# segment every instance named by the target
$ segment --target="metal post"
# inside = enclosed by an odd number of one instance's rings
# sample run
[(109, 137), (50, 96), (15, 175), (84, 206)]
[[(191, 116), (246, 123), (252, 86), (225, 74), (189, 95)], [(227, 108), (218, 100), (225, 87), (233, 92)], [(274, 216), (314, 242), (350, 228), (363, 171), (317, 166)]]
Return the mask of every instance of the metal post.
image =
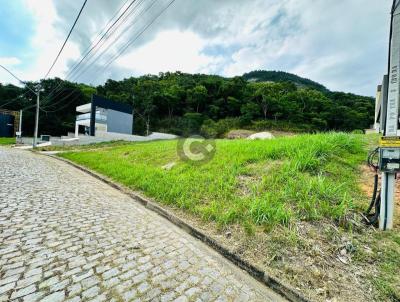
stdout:
[[(391, 30), (389, 52), (389, 69), (388, 78), (387, 93), (386, 121), (384, 127), (384, 138), (395, 139), (399, 137), (399, 128), (400, 78), (400, 0), (394, 0), (393, 5), (391, 21)], [(396, 175), (396, 170), (392, 171), (384, 171), (382, 174), (381, 199), (380, 209), (379, 228), (382, 230), (389, 230), (393, 228), (393, 219), (395, 195)], [(399, 153), (391, 150), (393, 154)]]
[(19, 123), (19, 128), (20, 136), (22, 136), (22, 118), (23, 110), (20, 110)]
[(395, 192), (396, 174), (392, 173), (382, 173), (382, 180), (381, 203), (379, 223), (379, 228), (382, 230), (391, 230), (393, 227), (393, 220), (394, 206)]
[(37, 87), (37, 93), (36, 91), (37, 96), (36, 109), (35, 126), (34, 132), (33, 143), (33, 145), (34, 149), (37, 145), (38, 132), (39, 116), (40, 97), (40, 86)]

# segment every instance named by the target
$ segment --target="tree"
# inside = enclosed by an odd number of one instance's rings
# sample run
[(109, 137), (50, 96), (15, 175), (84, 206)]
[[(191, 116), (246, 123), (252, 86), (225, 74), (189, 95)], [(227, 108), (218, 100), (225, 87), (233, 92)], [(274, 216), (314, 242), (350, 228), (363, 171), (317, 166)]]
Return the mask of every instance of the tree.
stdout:
[(202, 85), (197, 85), (192, 89), (188, 90), (187, 94), (188, 102), (191, 106), (194, 106), (192, 108), (196, 110), (196, 113), (199, 113), (200, 107), (204, 105), (206, 101), (207, 97), (207, 89)]
[(138, 117), (142, 119), (145, 124), (146, 128), (146, 135), (148, 136), (150, 133), (150, 129), (151, 117), (156, 107), (154, 103), (154, 99), (158, 92), (158, 83), (151, 79), (145, 79), (138, 81), (134, 87), (134, 91), (133, 102), (134, 112)]

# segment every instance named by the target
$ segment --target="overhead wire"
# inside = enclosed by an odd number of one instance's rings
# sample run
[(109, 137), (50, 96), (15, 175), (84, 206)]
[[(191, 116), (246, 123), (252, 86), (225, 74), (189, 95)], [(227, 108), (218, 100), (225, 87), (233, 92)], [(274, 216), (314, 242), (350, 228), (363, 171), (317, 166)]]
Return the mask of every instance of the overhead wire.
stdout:
[[(83, 70), (82, 70), (71, 79), (76, 80), (81, 76), (94, 65), (95, 61), (98, 61), (111, 47), (115, 45), (123, 35), (130, 32), (126, 30), (122, 30), (116, 38), (110, 42), (103, 51), (96, 57), (95, 56), (97, 53), (101, 48), (96, 49), (95, 53), (93, 55), (89, 60), (93, 59), (92, 62), (83, 67)], [(126, 28), (127, 29), (131, 27), (137, 23), (139, 19), (135, 18)], [(146, 10), (142, 11), (142, 14), (147, 12), (153, 5), (157, 0), (155, 0), (150, 7), (149, 6)], [(137, 7), (145, 2), (145, 0), (139, 0)], [(134, 11), (132, 11), (124, 20), (124, 24), (128, 18), (129, 18)], [(117, 31), (119, 27), (118, 26), (113, 33)], [(104, 44), (108, 39), (103, 43), (104, 46)], [(123, 23), (119, 24), (122, 25)]]
[[(71, 70), (67, 74), (66, 78), (75, 70), (76, 70), (83, 61), (85, 56), (87, 57), (88, 54), (94, 49), (94, 45), (98, 45), (101, 40), (105, 37), (112, 27), (114, 27), (121, 18), (128, 10), (136, 0), (131, 0), (127, 0), (118, 10), (109, 21), (106, 25), (99, 33), (97, 37), (94, 41), (98, 38), (97, 42), (93, 43), (89, 46), (85, 52), (85, 54), (79, 62), (75, 64)], [(61, 92), (60, 87), (64, 83), (60, 82), (49, 94), (48, 96), (43, 102), (44, 105), (48, 104), (50, 99), (49, 100), (50, 96), (54, 94), (57, 89), (58, 93), (60, 93)], [(125, 8), (125, 9), (113, 23), (113, 21), (118, 15), (126, 5), (129, 1), (131, 1), (131, 2), (128, 7)]]
[[(133, 39), (129, 40), (117, 54), (111, 58), (103, 68), (103, 72), (104, 71), (116, 60), (135, 42), (155, 23), (158, 19), (175, 1), (176, 0), (171, 0), (166, 7), (163, 8), (151, 21), (151, 22), (146, 25)], [(70, 101), (71, 104), (79, 96), (78, 96), (77, 96)], [(97, 73), (99, 74), (94, 78), (97, 79), (101, 74), (102, 73)], [(52, 111), (55, 112), (64, 109), (62, 108), (63, 109), (59, 109)], [(71, 92), (67, 97), (71, 96), (73, 92)], [(154, 1), (152, 5), (155, 5), (153, 4), (157, 1)]]
[(44, 78), (46, 79), (52, 70), (58, 60), (68, 41), (79, 19), (81, 15), (83, 10), (85, 7), (88, 0), (84, 0), (84, 1), (78, 14), (63, 44), (56, 57), (51, 66), (46, 74)]
[(107, 36), (109, 33), (113, 28), (129, 10), (132, 6), (137, 0), (132, 0), (130, 4), (125, 9), (121, 15), (114, 21), (102, 35), (100, 39), (95, 43), (90, 48), (84, 55), (81, 59), (72, 69), (67, 75), (66, 78), (68, 78), (77, 68), (100, 43), (106, 39), (107, 39)]

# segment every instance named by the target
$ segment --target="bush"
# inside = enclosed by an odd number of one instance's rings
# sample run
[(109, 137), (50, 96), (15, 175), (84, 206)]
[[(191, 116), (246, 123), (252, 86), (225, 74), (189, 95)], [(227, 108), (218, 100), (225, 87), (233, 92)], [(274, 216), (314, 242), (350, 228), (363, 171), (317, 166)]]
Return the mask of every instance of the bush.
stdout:
[(205, 121), (202, 126), (200, 131), (202, 135), (208, 138), (218, 138), (223, 137), (225, 133), (229, 132), (230, 130), (240, 128), (240, 119), (238, 118), (226, 118), (228, 119), (223, 119), (216, 122), (210, 119)]
[(189, 135), (196, 134), (198, 134), (203, 123), (204, 119), (203, 115), (199, 113), (186, 113), (184, 116), (185, 124), (186, 122), (186, 128)]
[(284, 121), (264, 120), (260, 120), (258, 121), (253, 121), (250, 125), (246, 127), (244, 127), (250, 130), (258, 131), (273, 130), (293, 132), (311, 132), (315, 130), (312, 126), (303, 124), (293, 124), (289, 122)]

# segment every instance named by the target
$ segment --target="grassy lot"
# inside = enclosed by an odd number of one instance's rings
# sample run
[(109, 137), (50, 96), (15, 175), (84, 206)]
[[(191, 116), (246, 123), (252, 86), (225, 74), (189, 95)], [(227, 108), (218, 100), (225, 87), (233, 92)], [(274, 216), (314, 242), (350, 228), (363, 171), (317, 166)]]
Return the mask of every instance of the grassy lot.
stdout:
[[(300, 288), (313, 299), (324, 301), (334, 293), (341, 300), (354, 301), (365, 298), (363, 289), (373, 288), (371, 295), (378, 301), (400, 301), (400, 281), (396, 274), (400, 264), (400, 237), (397, 231), (383, 235), (364, 227), (355, 228), (352, 222), (356, 213), (366, 207), (367, 199), (361, 190), (358, 177), (360, 172), (359, 167), (365, 161), (367, 143), (365, 136), (340, 133), (330, 133), (279, 138), (271, 141), (221, 140), (216, 141), (217, 152), (211, 161), (203, 165), (180, 161), (176, 149), (177, 141), (166, 141), (146, 143), (128, 143), (85, 147), (77, 152), (62, 153), (61, 156), (88, 167), (150, 197), (167, 206), (178, 209), (209, 224), (211, 229), (223, 230), (235, 226), (240, 230), (227, 244), (233, 246), (239, 241), (236, 252)], [(314, 264), (317, 269), (331, 265), (331, 271), (346, 276), (342, 278), (310, 275), (310, 269), (305, 269), (301, 259), (305, 256), (317, 259), (314, 249), (316, 244), (322, 246), (323, 261)], [(354, 247), (347, 256), (352, 259), (351, 267), (353, 271), (343, 272), (343, 263), (337, 263), (337, 254), (342, 248), (344, 237)], [(356, 270), (366, 273), (361, 278), (366, 284), (353, 289), (350, 284)], [(326, 287), (321, 294), (316, 292), (316, 287)], [(300, 263), (284, 259), (298, 257)], [(162, 168), (170, 163), (175, 163), (171, 169)], [(242, 230), (251, 240), (242, 237)], [(360, 291), (359, 296), (355, 295), (356, 289)], [(295, 271), (296, 263), (301, 269)], [(309, 277), (310, 282), (303, 283)]]
[[(176, 153), (176, 141), (171, 141), (131, 144), (93, 152), (66, 153), (61, 155), (107, 175), (132, 188), (143, 192), (161, 202), (189, 210), (206, 219), (211, 219), (223, 224), (235, 222), (269, 226), (277, 224), (288, 225), (291, 221), (299, 219), (313, 220), (328, 217), (338, 219), (344, 216), (349, 208), (353, 207), (356, 189), (355, 180), (353, 171), (364, 157), (361, 145), (361, 137), (342, 134), (300, 136), (270, 141), (217, 141), (217, 152), (213, 160), (202, 166), (180, 161)], [(170, 170), (161, 168), (172, 162), (178, 163)]]
[(16, 140), (15, 142), (15, 138), (1, 137), (0, 138), (0, 145), (8, 145), (15, 144)]

